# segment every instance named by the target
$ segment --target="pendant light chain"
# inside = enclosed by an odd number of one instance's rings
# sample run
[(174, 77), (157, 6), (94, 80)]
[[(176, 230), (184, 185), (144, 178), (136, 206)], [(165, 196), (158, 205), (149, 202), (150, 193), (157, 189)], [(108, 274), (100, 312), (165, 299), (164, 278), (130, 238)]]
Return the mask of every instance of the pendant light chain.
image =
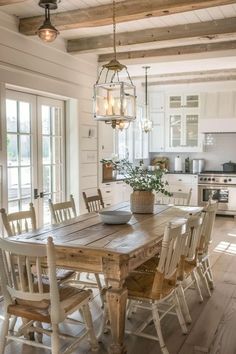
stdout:
[(117, 57), (116, 48), (116, 2), (117, 1), (113, 0), (113, 45), (114, 55), (115, 61)]

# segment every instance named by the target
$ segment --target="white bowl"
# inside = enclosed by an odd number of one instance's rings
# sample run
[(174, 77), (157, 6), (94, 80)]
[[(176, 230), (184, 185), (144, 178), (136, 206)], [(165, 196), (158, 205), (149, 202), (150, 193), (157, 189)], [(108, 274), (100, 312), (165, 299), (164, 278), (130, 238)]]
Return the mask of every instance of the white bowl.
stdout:
[(110, 224), (124, 224), (128, 222), (131, 219), (132, 213), (128, 211), (122, 211), (118, 210), (114, 211), (105, 211), (105, 210), (99, 212), (100, 218), (103, 223)]

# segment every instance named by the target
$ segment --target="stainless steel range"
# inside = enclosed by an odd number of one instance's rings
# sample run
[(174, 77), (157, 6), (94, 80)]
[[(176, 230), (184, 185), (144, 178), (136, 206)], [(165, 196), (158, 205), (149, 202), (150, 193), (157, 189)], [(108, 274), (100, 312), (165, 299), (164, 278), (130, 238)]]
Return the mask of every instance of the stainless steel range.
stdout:
[(218, 214), (236, 215), (236, 173), (224, 173), (215, 171), (209, 172), (211, 171), (199, 174), (198, 179), (198, 201), (199, 205), (205, 205), (211, 195), (214, 200), (218, 200), (219, 203), (218, 208)]

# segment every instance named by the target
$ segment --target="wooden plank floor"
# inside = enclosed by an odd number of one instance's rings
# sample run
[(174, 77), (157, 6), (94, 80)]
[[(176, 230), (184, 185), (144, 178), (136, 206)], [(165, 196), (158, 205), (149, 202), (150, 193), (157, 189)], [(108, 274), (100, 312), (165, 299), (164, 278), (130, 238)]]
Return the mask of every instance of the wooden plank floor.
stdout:
[[(170, 354), (200, 354), (204, 353), (215, 354), (236, 354), (236, 262), (236, 220), (230, 217), (217, 217), (214, 230), (214, 238), (211, 247), (211, 258), (215, 283), (215, 288), (210, 299), (205, 294), (203, 304), (199, 303), (194, 291), (189, 290), (187, 297), (193, 322), (189, 327), (189, 335), (182, 335), (177, 321), (173, 316), (167, 317), (163, 320), (163, 332)], [(158, 343), (154, 341), (127, 335), (126, 340), (127, 347), (130, 354), (140, 354), (144, 353), (153, 354), (161, 354)], [(5, 352), (7, 354), (46, 354), (48, 351), (10, 342)], [(100, 301), (96, 290), (94, 293), (94, 299), (91, 306), (96, 329), (98, 330), (101, 317)], [(132, 318), (131, 322), (126, 325), (137, 325), (148, 314), (143, 310), (139, 310)], [(98, 353), (103, 354), (107, 353), (107, 348), (111, 338), (109, 334), (103, 336)], [(90, 353), (89, 347), (86, 341), (83, 341), (78, 349), (75, 353), (80, 354), (86, 354)], [(149, 331), (153, 333), (154, 329), (150, 324)], [(2, 322), (2, 316), (0, 316), (0, 326)]]

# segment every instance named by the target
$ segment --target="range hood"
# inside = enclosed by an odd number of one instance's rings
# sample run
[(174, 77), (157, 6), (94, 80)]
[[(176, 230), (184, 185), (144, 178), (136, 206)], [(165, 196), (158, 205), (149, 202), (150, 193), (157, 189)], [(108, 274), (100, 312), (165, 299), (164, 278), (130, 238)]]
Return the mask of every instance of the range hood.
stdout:
[(199, 120), (199, 133), (236, 133), (236, 119), (232, 118), (227, 118), (205, 119), (203, 118)]

